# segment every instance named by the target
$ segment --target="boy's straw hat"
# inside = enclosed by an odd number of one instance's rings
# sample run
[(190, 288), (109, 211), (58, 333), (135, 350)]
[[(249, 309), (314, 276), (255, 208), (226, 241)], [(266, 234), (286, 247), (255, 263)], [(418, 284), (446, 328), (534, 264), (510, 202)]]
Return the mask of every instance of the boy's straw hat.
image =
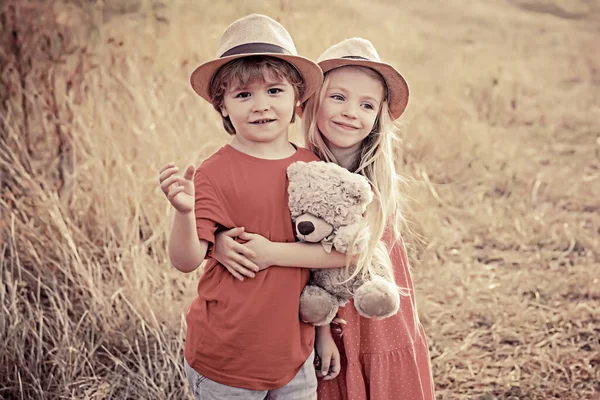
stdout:
[(264, 15), (253, 14), (235, 21), (226, 29), (221, 38), (216, 58), (201, 65), (195, 69), (191, 75), (190, 82), (196, 93), (211, 103), (209, 89), (212, 78), (219, 68), (230, 61), (240, 58), (251, 56), (268, 56), (284, 60), (294, 66), (302, 76), (307, 86), (300, 101), (303, 102), (319, 89), (323, 79), (321, 70), (313, 61), (297, 55), (296, 48), (290, 35), (284, 27), (276, 21)]
[(387, 85), (389, 107), (391, 116), (394, 120), (400, 117), (404, 111), (407, 105), (409, 96), (409, 88), (403, 76), (392, 66), (382, 62), (375, 48), (370, 41), (360, 38), (351, 38), (336, 44), (329, 48), (318, 58), (317, 62), (324, 73), (339, 67), (348, 66), (361, 66), (368, 67), (378, 72), (384, 79)]

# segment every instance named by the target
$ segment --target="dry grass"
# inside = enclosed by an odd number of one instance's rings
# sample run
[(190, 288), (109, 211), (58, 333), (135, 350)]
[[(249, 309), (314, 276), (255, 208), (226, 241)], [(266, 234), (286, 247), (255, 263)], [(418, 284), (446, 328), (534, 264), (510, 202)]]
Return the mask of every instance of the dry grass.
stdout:
[(314, 59), (324, 48), (348, 36), (371, 38), (385, 59), (400, 67), (411, 85), (411, 104), (404, 118), (404, 173), (415, 180), (408, 194), (416, 200), (411, 215), (416, 232), (426, 237), (426, 245), (413, 245), (412, 255), (421, 317), (430, 340), (438, 399), (600, 399), (600, 56), (600, 6), (594, 1), (523, 0), (478, 2), (332, 1), (326, 11), (322, 2), (273, 2), (146, 1), (106, 2), (9, 0), (0, 4), (0, 183), (1, 287), (0, 340), (7, 345), (0, 352), (0, 396), (7, 399), (102, 398), (178, 399), (187, 395), (182, 367), (183, 311), (193, 296), (197, 276), (184, 276), (170, 268), (164, 248), (171, 215), (157, 188), (156, 170), (166, 161), (197, 162), (228, 140), (211, 108), (192, 95), (187, 78), (194, 65), (212, 56), (221, 30), (233, 19), (253, 11), (277, 17), (290, 30), (301, 53)]

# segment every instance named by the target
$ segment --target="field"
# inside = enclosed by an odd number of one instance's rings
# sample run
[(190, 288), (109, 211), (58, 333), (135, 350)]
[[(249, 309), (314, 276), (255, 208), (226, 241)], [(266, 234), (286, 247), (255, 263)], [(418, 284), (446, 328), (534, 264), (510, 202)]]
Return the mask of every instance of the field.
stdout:
[[(217, 114), (190, 90), (189, 74), (197, 64), (214, 56), (221, 31), (234, 19), (253, 12), (269, 14), (289, 29), (300, 53), (314, 59), (327, 47), (347, 37), (360, 36), (372, 40), (384, 60), (400, 68), (411, 88), (411, 100), (403, 118), (402, 172), (405, 177), (412, 234), (407, 232), (420, 316), (428, 336), (438, 399), (600, 399), (600, 52), (600, 4), (595, 0), (375, 1), (319, 1), (153, 0), (58, 1), (6, 0), (0, 3), (0, 303), (0, 397), (7, 399), (180, 399), (188, 396), (182, 362), (185, 309), (193, 297), (198, 274), (184, 275), (171, 268), (165, 249), (172, 214), (158, 187), (157, 171), (165, 162), (197, 163), (228, 140)], [(297, 123), (291, 138), (301, 142)]]

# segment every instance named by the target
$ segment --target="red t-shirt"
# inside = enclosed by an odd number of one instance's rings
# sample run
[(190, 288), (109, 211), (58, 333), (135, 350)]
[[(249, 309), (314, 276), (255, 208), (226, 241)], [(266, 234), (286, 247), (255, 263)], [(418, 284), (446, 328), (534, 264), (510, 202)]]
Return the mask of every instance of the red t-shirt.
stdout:
[[(309, 278), (309, 270), (305, 268), (270, 267), (243, 281), (234, 278), (223, 266), (213, 259), (209, 259), (198, 285), (198, 294), (188, 310), (185, 357), (189, 365), (207, 378), (226, 385), (256, 390), (270, 390), (284, 386), (295, 376), (312, 351), (314, 340), (314, 328), (301, 322), (298, 317), (300, 295)], [(277, 160), (259, 159), (238, 151), (229, 145), (225, 145), (201, 164), (194, 176), (196, 194), (195, 211), (198, 238), (214, 245), (215, 231), (243, 226), (247, 232), (257, 233), (275, 242), (294, 242), (295, 238), (288, 205), (286, 168), (295, 161), (314, 161), (318, 158), (307, 150), (299, 147), (291, 157)]]

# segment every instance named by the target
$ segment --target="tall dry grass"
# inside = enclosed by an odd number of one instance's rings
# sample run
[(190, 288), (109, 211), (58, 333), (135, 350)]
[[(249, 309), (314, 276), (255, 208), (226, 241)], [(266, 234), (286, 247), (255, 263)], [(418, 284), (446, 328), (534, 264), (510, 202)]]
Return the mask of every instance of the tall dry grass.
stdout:
[(599, 5), (583, 0), (564, 4), (549, 0), (434, 3), (332, 0), (327, 11), (320, 2), (156, 1), (109, 1), (7, 0), (0, 4), (0, 172), (1, 298), (0, 329), (0, 393), (3, 398), (149, 398), (180, 398), (187, 396), (182, 365), (183, 313), (194, 293), (197, 275), (184, 276), (171, 269), (164, 249), (171, 214), (158, 189), (156, 171), (164, 162), (197, 163), (228, 139), (212, 109), (194, 96), (188, 85), (189, 73), (197, 63), (212, 57), (221, 31), (234, 19), (251, 12), (262, 12), (279, 19), (291, 32), (301, 53), (314, 58), (327, 46), (350, 35), (371, 38), (385, 59), (401, 68), (411, 86), (411, 103), (404, 119), (403, 172), (413, 181), (408, 194), (415, 200), (411, 217), (416, 234), (426, 237), (425, 245), (414, 244), (411, 251), (420, 313), (430, 342), (436, 385), (439, 399), (569, 399), (598, 399), (600, 375), (600, 201), (600, 113), (600, 61), (595, 52), (600, 31)]

